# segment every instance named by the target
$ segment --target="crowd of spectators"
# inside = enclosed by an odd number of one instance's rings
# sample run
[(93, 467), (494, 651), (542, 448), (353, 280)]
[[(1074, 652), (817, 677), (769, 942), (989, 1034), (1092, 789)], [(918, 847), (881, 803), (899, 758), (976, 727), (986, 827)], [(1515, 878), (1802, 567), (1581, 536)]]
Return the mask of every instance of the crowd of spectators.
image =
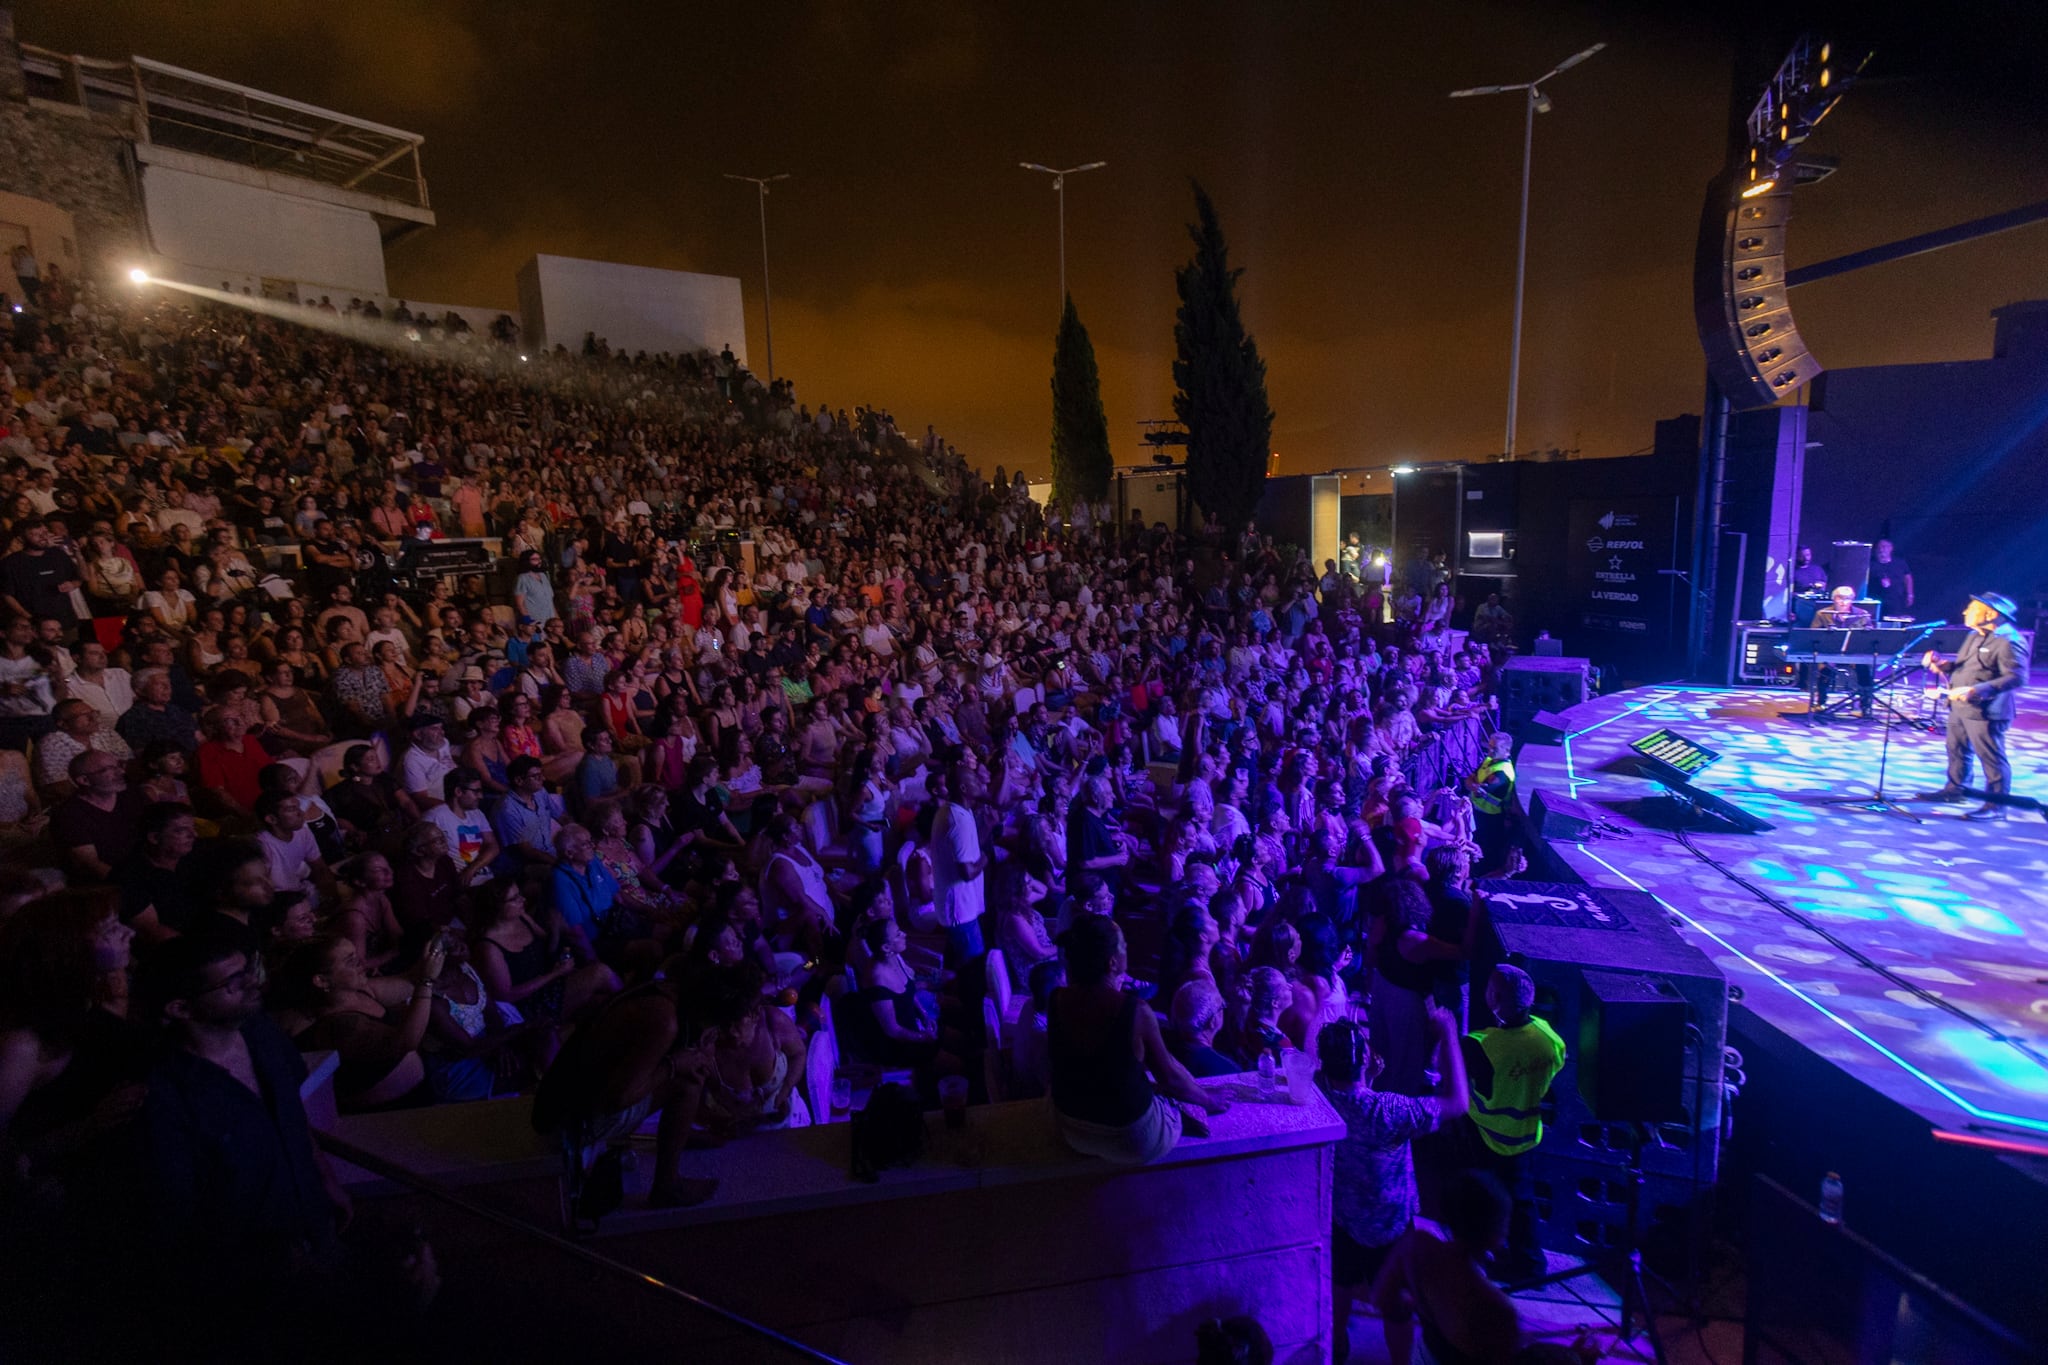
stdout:
[[(1414, 1217), (1409, 1140), (1463, 1109), (1467, 965), (1483, 955), (1473, 865), (1520, 866), (1461, 788), (1485, 752), (1506, 621), (1497, 601), (1461, 621), (1447, 578), (1394, 590), (1256, 535), (1119, 523), (1099, 506), (1048, 521), (1017, 476), (984, 479), (934, 434), (906, 436), (883, 410), (812, 408), (722, 356), (532, 355), (463, 331), (386, 343), (154, 291), (104, 292), (44, 269), (35, 305), (0, 319), (0, 671), (0, 1115), (10, 1204), (72, 1229), (116, 1197), (145, 1208), (150, 1256), (273, 1304), (366, 1272), (342, 1236), (349, 1210), (298, 1108), (303, 1053), (334, 1052), (343, 1114), (533, 1093), (535, 1123), (582, 1151), (656, 1127), (653, 1204), (703, 1201), (717, 1182), (685, 1176), (684, 1149), (826, 1114), (804, 1099), (808, 1045), (827, 1026), (845, 1062), (893, 1078), (927, 1107), (964, 1080), (976, 1100), (1047, 1093), (1070, 1145), (1117, 1161), (1153, 1158), (1223, 1105), (1200, 1081), (1306, 1053), (1370, 1156), (1348, 1166), (1342, 1270), (1358, 1291)], [(1019, 1003), (1012, 1045), (984, 1027), (992, 949)], [(429, 1293), (432, 1259), (401, 1237), (393, 1292)]]

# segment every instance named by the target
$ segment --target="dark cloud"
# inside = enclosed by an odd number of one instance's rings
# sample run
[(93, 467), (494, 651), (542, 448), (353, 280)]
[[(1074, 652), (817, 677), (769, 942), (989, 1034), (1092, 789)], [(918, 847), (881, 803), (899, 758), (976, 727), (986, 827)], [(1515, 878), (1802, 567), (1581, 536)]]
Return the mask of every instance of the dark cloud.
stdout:
[[(1595, 39), (1611, 48), (1559, 82), (1537, 133), (1521, 420), (1524, 443), (1613, 455), (1647, 446), (1655, 418), (1699, 406), (1702, 379), (1690, 308), (1690, 255), (1702, 188), (1721, 158), (1734, 61), (1779, 46), (1754, 13), (1727, 4), (1393, 5), (825, 0), (740, 6), (372, 1), (317, 8), (233, 0), (82, 6), (38, 0), (17, 5), (24, 39), (93, 55), (140, 53), (421, 131), (439, 227), (392, 253), (393, 284), (418, 298), (510, 307), (517, 265), (539, 250), (742, 275), (759, 353), (759, 246), (753, 194), (719, 173), (796, 173), (770, 200), (778, 362), (810, 400), (882, 402), (916, 428), (930, 420), (985, 463), (1044, 468), (1057, 281), (1053, 195), (1016, 161), (1111, 163), (1068, 186), (1069, 283), (1096, 342), (1118, 456), (1136, 459), (1136, 422), (1169, 414), (1174, 268), (1186, 255), (1190, 175), (1215, 195), (1244, 277), (1245, 314), (1267, 354), (1283, 469), (1485, 454), (1501, 443), (1520, 162), (1520, 113), (1513, 99), (1446, 101), (1452, 87), (1524, 79)], [(1814, 144), (1843, 158), (1837, 177), (1799, 195), (1794, 257), (1808, 261), (2036, 199), (2048, 172), (2038, 5), (1844, 6), (1878, 31), (1879, 59)], [(1800, 319), (1826, 361), (1836, 366), (1985, 353), (1990, 306), (2048, 291), (2048, 226), (1802, 290)]]

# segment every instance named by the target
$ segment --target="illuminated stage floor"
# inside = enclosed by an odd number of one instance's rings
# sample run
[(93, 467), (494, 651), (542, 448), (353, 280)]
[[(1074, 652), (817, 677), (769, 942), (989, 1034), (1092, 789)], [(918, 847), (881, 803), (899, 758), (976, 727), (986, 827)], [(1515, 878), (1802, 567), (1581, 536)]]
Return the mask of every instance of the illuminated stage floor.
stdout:
[[(1742, 1005), (1805, 1047), (1947, 1130), (2048, 1142), (2048, 1014), (2048, 822), (2017, 810), (2005, 822), (1979, 825), (1960, 818), (1967, 806), (1910, 805), (1925, 824), (1819, 803), (1825, 798), (1873, 791), (1882, 731), (1876, 723), (1808, 726), (1803, 696), (1783, 692), (1665, 686), (1639, 688), (1586, 703), (1567, 714), (1575, 733), (1564, 746), (1525, 745), (1518, 760), (1519, 786), (1525, 804), (1538, 789), (1605, 807), (1626, 836), (1552, 845), (1590, 884), (1649, 890), (1678, 915), (1684, 935), (1714, 959), (1743, 991)], [(1652, 783), (1630, 770), (1627, 743), (1664, 726), (1723, 754), (1696, 784), (1775, 825), (1769, 834), (1692, 833), (1694, 846), (1812, 922), (1809, 929), (1688, 851), (1661, 823), (1671, 814)], [(2017, 793), (2048, 798), (2048, 694), (2026, 693), (2009, 742)], [(1945, 761), (1941, 736), (1899, 726), (1893, 733), (1886, 792), (1897, 797), (1941, 786)], [(2022, 1045), (2014, 1047), (1906, 987), (1918, 986)]]

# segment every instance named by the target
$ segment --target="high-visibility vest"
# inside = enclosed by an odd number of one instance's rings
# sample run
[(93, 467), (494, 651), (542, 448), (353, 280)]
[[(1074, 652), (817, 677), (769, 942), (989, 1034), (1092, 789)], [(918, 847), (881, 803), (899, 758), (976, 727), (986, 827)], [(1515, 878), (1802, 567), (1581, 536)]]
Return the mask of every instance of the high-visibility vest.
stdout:
[(1528, 1023), (1518, 1027), (1484, 1029), (1472, 1035), (1493, 1068), (1490, 1091), (1483, 1094), (1474, 1085), (1469, 1113), (1488, 1147), (1502, 1155), (1515, 1155), (1537, 1147), (1543, 1132), (1539, 1106), (1565, 1059), (1565, 1044), (1544, 1020), (1532, 1016)]
[(1507, 779), (1507, 790), (1512, 791), (1515, 779), (1514, 765), (1511, 760), (1502, 758), (1488, 758), (1480, 767), (1474, 775), (1471, 801), (1476, 812), (1492, 815), (1501, 813), (1504, 804), (1487, 790), (1486, 784), (1496, 775), (1504, 773)]

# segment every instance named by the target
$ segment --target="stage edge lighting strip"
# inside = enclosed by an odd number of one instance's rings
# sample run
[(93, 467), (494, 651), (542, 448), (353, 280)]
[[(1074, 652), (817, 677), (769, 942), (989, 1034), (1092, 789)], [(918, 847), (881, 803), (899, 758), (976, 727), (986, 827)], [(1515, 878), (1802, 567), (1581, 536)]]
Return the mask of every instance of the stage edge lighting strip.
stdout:
[[(1951, 1104), (1975, 1118), (2048, 1134), (2048, 1121), (1981, 1108), (1785, 979), (1769, 966), (1752, 957), (1583, 844), (1579, 850), (1628, 885), (1652, 897), (1663, 908), (1717, 944), (1810, 1008), (1872, 1049)], [(1576, 733), (1582, 735), (1667, 699), (1661, 695)], [(1572, 751), (1572, 736), (1567, 736), (1563, 745), (1569, 782), (1575, 794), (1578, 782)], [(1690, 689), (1666, 689), (1666, 694)]]

